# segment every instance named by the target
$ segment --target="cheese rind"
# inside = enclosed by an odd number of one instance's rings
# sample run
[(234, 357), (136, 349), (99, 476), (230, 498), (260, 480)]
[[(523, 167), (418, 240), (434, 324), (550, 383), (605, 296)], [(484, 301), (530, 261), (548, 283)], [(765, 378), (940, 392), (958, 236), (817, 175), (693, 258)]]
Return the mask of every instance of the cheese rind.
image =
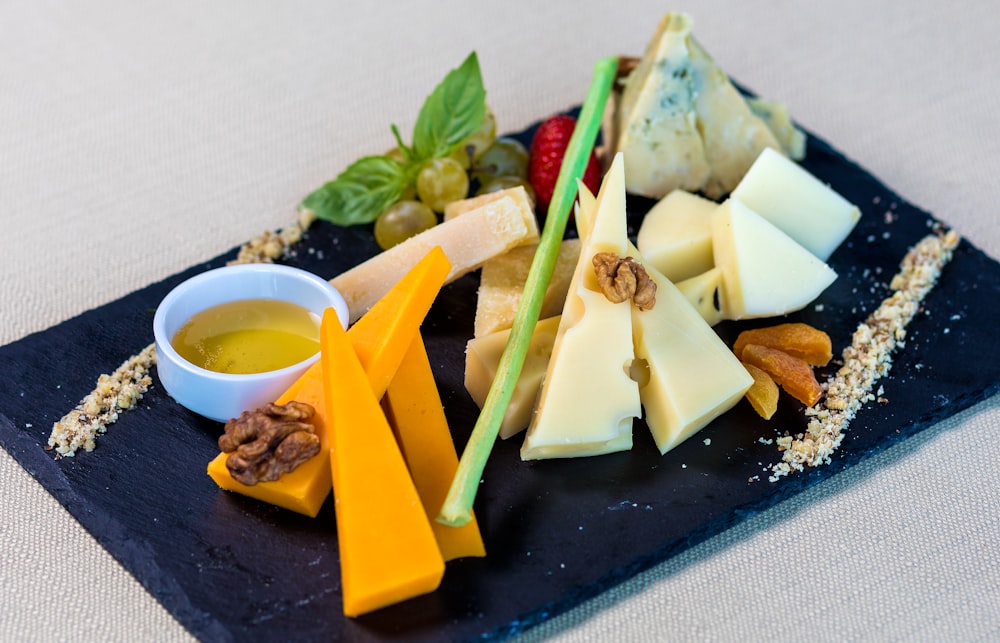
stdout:
[(539, 237), (537, 222), (530, 200), (523, 189), (510, 191), (454, 218), (426, 230), (350, 269), (330, 280), (347, 301), (352, 323), (361, 317), (394, 284), (434, 247), (441, 247), (453, 266), (446, 279), (448, 283), (482, 266), (484, 262), (517, 246), (537, 242)]
[[(536, 399), (550, 359), (560, 319), (559, 315), (538, 321), (532, 336), (522, 369), (499, 430), (499, 437), (506, 439), (527, 428), (530, 422)], [(482, 409), (490, 388), (496, 376), (500, 360), (511, 331), (507, 328), (468, 341), (466, 350), (465, 387), (478, 406)]]
[(836, 279), (836, 273), (828, 266), (782, 231), (739, 201), (731, 198), (718, 207), (711, 217), (714, 260), (722, 274), (720, 303), (724, 320), (775, 316), (799, 310), (812, 301)]
[(772, 150), (765, 150), (755, 161), (732, 193), (732, 198), (738, 200), (772, 223), (809, 250), (824, 262), (847, 237), (860, 219), (860, 209), (795, 162)]
[(632, 306), (632, 330), (636, 358), (644, 361), (648, 368), (649, 377), (639, 389), (645, 419), (661, 454), (675, 447), (736, 404), (753, 383), (753, 379), (732, 352), (672, 282), (660, 273), (634, 247), (629, 254), (641, 262), (657, 287), (655, 305), (648, 311)]
[(631, 302), (611, 303), (598, 288), (591, 258), (598, 252), (612, 252), (624, 257), (627, 248), (623, 159), (619, 153), (614, 159), (599, 193), (592, 227), (583, 242), (580, 256), (567, 297), (535, 413), (529, 426), (521, 451), (522, 459), (590, 456), (630, 449), (632, 445), (632, 420), (641, 415), (638, 387), (629, 375), (634, 355), (631, 337)]
[(675, 283), (700, 274), (712, 268), (714, 264), (711, 242), (710, 216), (717, 206), (715, 202), (683, 190), (672, 191), (652, 207), (644, 218), (638, 231), (636, 244), (645, 261)]

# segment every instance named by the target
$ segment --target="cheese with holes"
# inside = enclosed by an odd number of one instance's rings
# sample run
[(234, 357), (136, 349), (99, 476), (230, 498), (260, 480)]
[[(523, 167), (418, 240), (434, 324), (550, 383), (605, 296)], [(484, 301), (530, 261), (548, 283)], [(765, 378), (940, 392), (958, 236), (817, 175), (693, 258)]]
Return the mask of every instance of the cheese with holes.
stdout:
[(714, 260), (722, 275), (720, 294), (722, 316), (726, 319), (735, 319), (776, 316), (799, 310), (812, 301), (836, 279), (836, 273), (827, 265), (785, 233), (736, 199), (729, 199), (716, 209), (711, 218)]
[[(523, 366), (499, 430), (499, 436), (505, 440), (528, 427), (539, 390), (548, 365), (560, 319), (560, 315), (539, 320), (535, 326)], [(511, 331), (507, 328), (469, 340), (466, 350), (465, 387), (478, 406), (482, 408), (496, 375), (501, 358)]]
[(630, 255), (642, 263), (657, 287), (655, 305), (648, 311), (632, 306), (632, 328), (636, 359), (645, 367), (639, 390), (645, 419), (661, 454), (675, 447), (736, 404), (754, 381), (733, 353), (669, 279), (660, 273), (634, 248)]
[(480, 267), (488, 260), (518, 246), (537, 242), (539, 237), (538, 227), (531, 202), (522, 188), (520, 191), (512, 190), (502, 196), (488, 201), (461, 215), (428, 229), (381, 253), (330, 280), (333, 286), (339, 290), (347, 302), (352, 323), (358, 319), (385, 293), (434, 247), (442, 247), (452, 266), (445, 283), (450, 282)]
[(707, 271), (714, 266), (711, 242), (710, 216), (717, 206), (715, 202), (683, 190), (674, 190), (652, 207), (644, 218), (638, 231), (636, 246), (646, 261), (673, 282), (679, 282)]
[(714, 267), (703, 273), (675, 284), (678, 289), (708, 324), (713, 326), (723, 319), (719, 304), (722, 273), (719, 268)]
[(632, 344), (630, 302), (611, 303), (600, 290), (591, 259), (598, 252), (611, 252), (624, 257), (628, 246), (626, 234), (624, 168), (621, 154), (615, 157), (599, 192), (592, 226), (582, 243), (580, 258), (568, 293), (536, 409), (522, 445), (521, 456), (523, 460), (597, 455), (630, 449), (632, 445), (632, 421), (641, 415), (638, 387), (628, 374), (635, 356)]
[(732, 193), (732, 198), (737, 199), (779, 228), (824, 262), (847, 237), (860, 219), (860, 209), (796, 163), (772, 150), (764, 150)]

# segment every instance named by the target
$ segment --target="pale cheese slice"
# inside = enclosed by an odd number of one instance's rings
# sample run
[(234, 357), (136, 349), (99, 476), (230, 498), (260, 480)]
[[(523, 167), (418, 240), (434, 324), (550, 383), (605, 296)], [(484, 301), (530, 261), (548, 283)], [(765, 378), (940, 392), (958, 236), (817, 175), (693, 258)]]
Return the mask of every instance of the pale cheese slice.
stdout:
[(765, 123), (780, 143), (785, 154), (793, 160), (799, 161), (805, 158), (806, 150), (806, 137), (803, 131), (794, 125), (786, 105), (782, 103), (757, 97), (746, 97), (746, 102), (751, 111)]
[(598, 196), (592, 228), (583, 241), (580, 257), (567, 297), (538, 401), (521, 450), (521, 459), (592, 456), (630, 449), (632, 445), (632, 421), (641, 415), (638, 387), (628, 374), (635, 356), (632, 344), (630, 302), (612, 304), (598, 288), (591, 258), (598, 252), (613, 252), (623, 257), (627, 249), (623, 155), (617, 154), (607, 173)]
[(710, 169), (696, 119), (694, 104), (696, 89), (690, 65), (689, 46), (692, 21), (689, 16), (679, 13), (668, 13), (662, 18), (637, 67), (629, 74), (616, 109), (616, 143), (614, 151), (624, 153), (627, 188), (632, 193), (659, 198), (676, 188), (696, 191), (706, 182)]
[(649, 376), (640, 386), (639, 392), (645, 419), (661, 454), (675, 447), (736, 404), (754, 381), (732, 352), (673, 283), (657, 270), (633, 246), (629, 254), (642, 263), (657, 287), (655, 304), (649, 311), (632, 306), (632, 327), (635, 356), (645, 364)]
[(860, 209), (796, 163), (771, 149), (763, 150), (731, 195), (772, 223), (809, 250), (824, 262), (847, 237), (860, 219)]
[[(515, 248), (484, 263), (481, 270), (474, 325), (474, 337), (483, 337), (512, 326), (524, 289), (529, 271), (537, 249), (537, 243)], [(543, 319), (560, 314), (580, 252), (580, 239), (566, 239), (562, 242), (538, 318)]]
[(689, 43), (696, 96), (694, 105), (704, 145), (706, 159), (711, 169), (710, 174), (701, 190), (708, 198), (717, 199), (731, 192), (763, 150), (769, 148), (781, 150), (780, 143), (765, 123), (750, 110), (743, 97), (723, 71), (703, 48), (692, 38)]
[(683, 190), (672, 191), (652, 207), (644, 218), (638, 231), (636, 245), (646, 261), (674, 283), (700, 274), (712, 268), (714, 264), (711, 242), (710, 216), (717, 206), (715, 202)]
[[(535, 326), (523, 366), (499, 430), (499, 436), (504, 439), (508, 438), (527, 428), (552, 351), (560, 319), (559, 315), (539, 320)], [(476, 404), (482, 408), (497, 373), (499, 364), (511, 331), (509, 327), (468, 341), (466, 350), (465, 387)]]
[(812, 301), (837, 278), (836, 272), (789, 236), (738, 200), (730, 198), (718, 207), (711, 217), (714, 260), (722, 275), (720, 296), (723, 319), (736, 319), (777, 316), (801, 309)]
[(713, 326), (722, 320), (722, 314), (719, 303), (722, 278), (722, 272), (718, 267), (714, 267), (701, 274), (676, 283), (678, 289), (698, 312), (709, 325)]
[(460, 216), (438, 224), (377, 255), (330, 280), (332, 285), (339, 290), (347, 302), (352, 323), (358, 319), (434, 247), (440, 246), (453, 266), (446, 279), (447, 283), (481, 267), (486, 261), (520, 245), (537, 243), (539, 236), (537, 223), (531, 202), (522, 188), (519, 192), (514, 190), (486, 202)]

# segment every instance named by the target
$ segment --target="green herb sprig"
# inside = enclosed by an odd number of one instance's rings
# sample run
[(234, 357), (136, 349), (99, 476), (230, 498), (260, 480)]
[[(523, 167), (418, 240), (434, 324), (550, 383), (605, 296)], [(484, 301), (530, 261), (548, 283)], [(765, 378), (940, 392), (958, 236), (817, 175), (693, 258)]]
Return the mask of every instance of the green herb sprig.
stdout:
[(333, 180), (328, 182), (305, 197), (301, 206), (315, 212), (318, 218), (343, 226), (370, 223), (389, 206), (398, 201), (407, 189), (414, 185), (421, 168), (429, 160), (450, 155), (462, 141), (481, 126), (486, 116), (485, 90), (476, 53), (472, 52), (460, 66), (450, 71), (425, 100), (414, 126), (411, 146), (405, 144), (396, 125), (390, 126), (404, 160), (400, 161), (384, 155), (366, 156), (354, 162)]

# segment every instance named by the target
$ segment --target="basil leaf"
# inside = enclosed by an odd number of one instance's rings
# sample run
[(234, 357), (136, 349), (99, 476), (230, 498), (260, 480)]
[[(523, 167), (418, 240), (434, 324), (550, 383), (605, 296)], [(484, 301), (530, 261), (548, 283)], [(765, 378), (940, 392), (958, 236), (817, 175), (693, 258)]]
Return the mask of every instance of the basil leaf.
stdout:
[(412, 182), (412, 178), (401, 163), (384, 156), (369, 156), (356, 161), (334, 179), (308, 195), (303, 201), (303, 206), (314, 211), (317, 217), (342, 226), (369, 223), (375, 220), (382, 211), (398, 200), (407, 186)]
[(473, 51), (458, 68), (451, 70), (427, 98), (420, 111), (414, 127), (413, 146), (414, 157), (418, 162), (445, 156), (451, 153), (459, 143), (481, 125), (486, 115), (485, 93), (477, 55)]

